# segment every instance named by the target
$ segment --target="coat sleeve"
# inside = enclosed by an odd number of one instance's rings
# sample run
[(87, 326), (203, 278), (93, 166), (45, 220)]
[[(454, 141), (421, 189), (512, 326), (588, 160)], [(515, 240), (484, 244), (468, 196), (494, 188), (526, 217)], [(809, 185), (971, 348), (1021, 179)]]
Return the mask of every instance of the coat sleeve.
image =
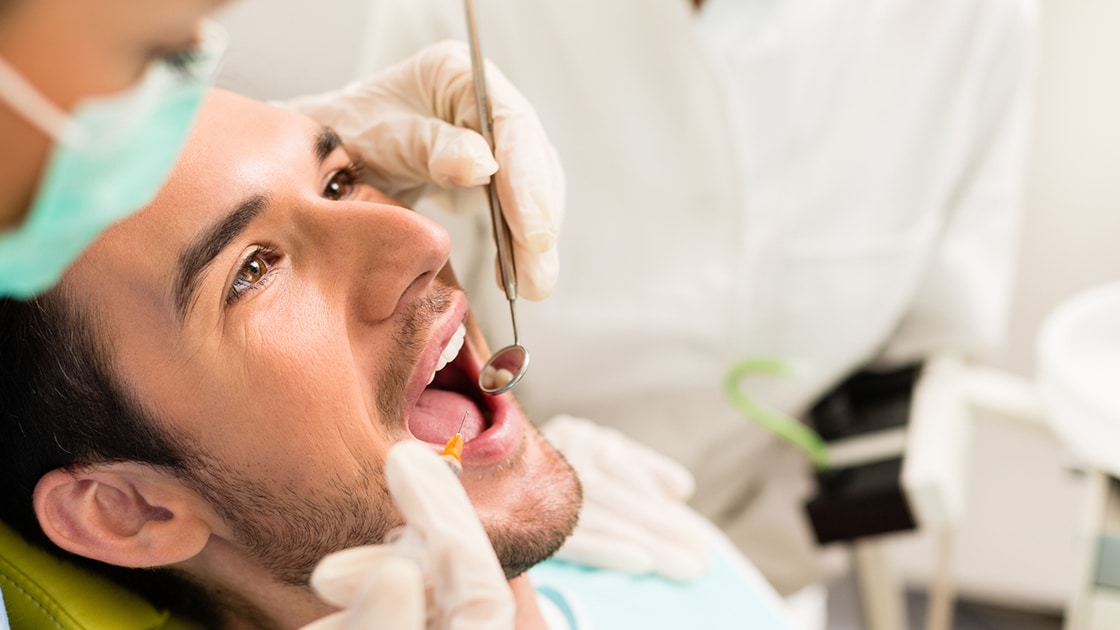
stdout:
[(1019, 229), (1022, 216), (1027, 152), (1035, 83), (1037, 36), (1037, 11), (1033, 0), (1005, 4), (1013, 9), (998, 32), (990, 33), (989, 63), (977, 106), (984, 113), (975, 135), (975, 146), (946, 214), (947, 218), (910, 308), (891, 339), (886, 343), (880, 359), (888, 363), (910, 361), (938, 352), (950, 352), (981, 360), (993, 354), (1004, 340), (1017, 263)]

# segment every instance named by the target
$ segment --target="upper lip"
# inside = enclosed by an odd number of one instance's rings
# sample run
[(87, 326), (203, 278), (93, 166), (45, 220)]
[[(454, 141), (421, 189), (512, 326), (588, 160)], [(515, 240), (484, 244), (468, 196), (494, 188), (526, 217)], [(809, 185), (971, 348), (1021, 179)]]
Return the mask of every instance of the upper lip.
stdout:
[(460, 290), (454, 293), (451, 306), (431, 328), (428, 342), (416, 364), (407, 389), (405, 416), (404, 420), (407, 426), (408, 418), (426, 387), (442, 352), (460, 325), (464, 323), (469, 307), (464, 293)]

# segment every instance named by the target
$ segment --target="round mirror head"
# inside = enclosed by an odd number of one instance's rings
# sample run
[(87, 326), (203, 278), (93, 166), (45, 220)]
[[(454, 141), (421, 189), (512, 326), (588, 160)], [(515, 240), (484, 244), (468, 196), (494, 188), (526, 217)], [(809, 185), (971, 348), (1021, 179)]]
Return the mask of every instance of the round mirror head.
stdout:
[(529, 355), (526, 349), (516, 344), (498, 350), (485, 364), (480, 374), (478, 383), (481, 390), (485, 393), (491, 395), (497, 395), (508, 391), (517, 385), (527, 370), (529, 363)]

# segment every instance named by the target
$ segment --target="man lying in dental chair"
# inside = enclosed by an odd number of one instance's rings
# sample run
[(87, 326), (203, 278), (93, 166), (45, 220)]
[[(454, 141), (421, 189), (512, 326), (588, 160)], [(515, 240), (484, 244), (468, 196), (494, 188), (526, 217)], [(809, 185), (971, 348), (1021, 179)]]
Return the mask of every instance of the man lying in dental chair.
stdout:
[[(210, 94), (175, 173), (152, 205), (111, 228), (70, 268), (59, 287), (32, 302), (0, 302), (0, 354), (6, 357), (0, 377), (0, 473), (7, 489), (0, 518), (31, 542), (85, 564), (210, 627), (369, 627), (571, 628), (787, 628), (780, 599), (712, 528), (671, 553), (641, 576), (549, 559), (577, 528), (595, 528), (593, 520), (579, 523), (582, 487), (572, 467), (529, 421), (510, 394), (490, 398), (477, 391), (477, 373), (488, 352), (447, 263), (450, 242), (444, 229), (370, 188), (334, 133), (297, 114), (216, 90)], [(611, 433), (568, 418), (555, 433), (559, 441), (586, 439), (596, 443), (571, 458), (577, 470), (598, 463), (651, 471)], [(461, 485), (434, 454), (467, 413)], [(657, 493), (665, 479), (648, 478), (617, 497), (641, 510), (643, 492)], [(436, 363), (465, 332), (463, 348), (440, 370)], [(586, 474), (583, 495), (595, 495), (600, 478)], [(385, 537), (406, 523), (412, 539)]]

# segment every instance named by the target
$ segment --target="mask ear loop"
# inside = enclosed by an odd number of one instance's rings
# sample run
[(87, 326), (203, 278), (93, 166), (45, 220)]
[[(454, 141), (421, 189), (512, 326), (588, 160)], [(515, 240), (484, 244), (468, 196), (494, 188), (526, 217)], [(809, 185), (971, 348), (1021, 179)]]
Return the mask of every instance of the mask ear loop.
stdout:
[(745, 376), (756, 375), (789, 376), (793, 373), (789, 365), (779, 360), (769, 359), (748, 359), (733, 366), (726, 375), (724, 383), (725, 394), (733, 405), (750, 420), (801, 450), (806, 454), (818, 471), (827, 470), (830, 466), (827, 445), (818, 433), (798, 420), (780, 412), (760, 404), (742, 391), (741, 382)]
[(6, 102), (29, 122), (57, 142), (61, 141), (62, 134), (69, 120), (69, 116), (41, 93), (6, 60), (0, 57), (0, 98)]

